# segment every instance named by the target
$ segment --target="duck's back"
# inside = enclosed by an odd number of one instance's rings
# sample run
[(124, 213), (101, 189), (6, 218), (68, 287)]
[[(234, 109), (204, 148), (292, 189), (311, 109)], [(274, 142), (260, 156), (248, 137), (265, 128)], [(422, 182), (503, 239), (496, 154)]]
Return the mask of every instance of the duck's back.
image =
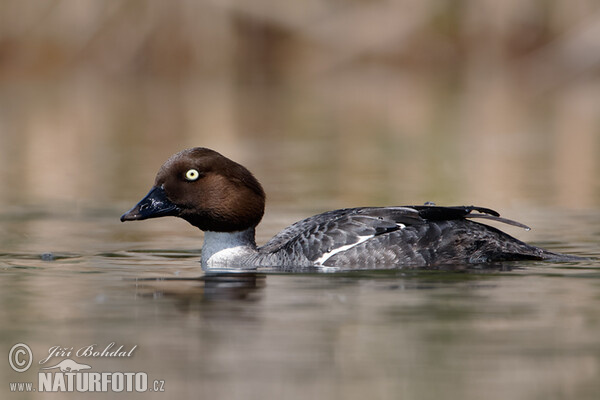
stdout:
[(477, 207), (405, 206), (401, 207), (359, 208), (343, 209), (319, 214), (296, 223), (283, 230), (260, 248), (253, 263), (263, 266), (323, 266), (353, 269), (378, 268), (401, 266), (433, 266), (447, 264), (477, 263), (506, 260), (558, 258), (560, 255), (526, 244), (495, 228), (469, 220), (468, 218), (485, 218), (520, 226), (524, 225), (501, 218), (493, 210)]

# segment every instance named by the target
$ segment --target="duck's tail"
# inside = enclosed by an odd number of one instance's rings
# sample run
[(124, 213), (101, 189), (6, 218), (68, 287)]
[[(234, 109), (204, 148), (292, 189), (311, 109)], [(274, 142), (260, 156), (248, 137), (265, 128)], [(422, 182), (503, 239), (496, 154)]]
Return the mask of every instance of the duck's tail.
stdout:
[(556, 262), (574, 262), (587, 260), (588, 258), (567, 254), (555, 252), (521, 242), (513, 237), (514, 241), (510, 247), (504, 251), (497, 261), (506, 260), (504, 261), (515, 260), (522, 260), (527, 259), (532, 260)]

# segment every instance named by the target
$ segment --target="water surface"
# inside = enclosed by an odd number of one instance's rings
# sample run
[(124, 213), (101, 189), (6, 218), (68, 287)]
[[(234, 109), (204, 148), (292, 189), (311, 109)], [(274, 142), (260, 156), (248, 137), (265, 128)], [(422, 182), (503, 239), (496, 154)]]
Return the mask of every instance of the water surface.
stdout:
[[(0, 236), (2, 350), (20, 342), (30, 345), (34, 354), (34, 367), (21, 375), (4, 367), (1, 390), (7, 395), (8, 382), (32, 380), (37, 383), (38, 363), (52, 346), (80, 348), (92, 344), (102, 348), (113, 342), (126, 348), (138, 345), (131, 358), (73, 358), (97, 371), (145, 371), (151, 379), (164, 380), (167, 393), (144, 393), (155, 398), (239, 398), (250, 399), (321, 398), (357, 399), (372, 398), (465, 399), (593, 399), (600, 393), (600, 340), (600, 265), (596, 259), (570, 263), (515, 262), (484, 266), (455, 266), (437, 270), (398, 270), (333, 273), (279, 273), (267, 270), (256, 274), (206, 275), (199, 268), (201, 234), (175, 218), (125, 225), (117, 221), (121, 208), (107, 209), (55, 207), (51, 210), (40, 208), (13, 208), (2, 216), (3, 230)], [(563, 212), (559, 210), (523, 211), (521, 220), (535, 227), (532, 232), (510, 231), (522, 238), (553, 250), (598, 257), (600, 215), (596, 212)], [(295, 217), (275, 210), (259, 232), (259, 241), (264, 241), (279, 228), (280, 221)], [(31, 394), (22, 398), (42, 398), (42, 393)], [(64, 358), (54, 357), (52, 365)], [(143, 396), (120, 393), (124, 397)]]

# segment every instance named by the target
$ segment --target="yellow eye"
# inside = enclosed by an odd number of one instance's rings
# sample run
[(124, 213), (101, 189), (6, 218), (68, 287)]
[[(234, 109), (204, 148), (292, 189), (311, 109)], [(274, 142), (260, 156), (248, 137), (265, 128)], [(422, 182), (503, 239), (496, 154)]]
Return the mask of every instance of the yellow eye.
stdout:
[(198, 171), (195, 169), (189, 169), (185, 174), (185, 176), (186, 180), (190, 181), (194, 181), (198, 179), (200, 175)]

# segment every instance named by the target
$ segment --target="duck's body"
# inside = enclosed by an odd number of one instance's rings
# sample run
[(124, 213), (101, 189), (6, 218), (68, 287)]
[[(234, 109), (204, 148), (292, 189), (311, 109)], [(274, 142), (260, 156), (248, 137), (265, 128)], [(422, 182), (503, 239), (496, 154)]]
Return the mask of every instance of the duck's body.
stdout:
[(433, 206), (367, 207), (335, 210), (313, 216), (293, 224), (279, 233), (261, 247), (255, 245), (255, 227), (261, 220), (264, 210), (265, 195), (259, 183), (246, 168), (209, 149), (195, 148), (182, 151), (169, 159), (159, 171), (154, 187), (142, 201), (121, 217), (122, 221), (144, 219), (170, 215), (181, 217), (206, 232), (202, 253), (202, 268), (311, 267), (332, 267), (346, 269), (434, 266), (448, 264), (481, 263), (506, 260), (533, 259), (566, 259), (570, 257), (526, 244), (495, 228), (472, 221), (471, 218), (484, 218), (523, 227), (520, 223), (501, 218), (494, 210), (478, 207), (443, 207)]
[[(471, 207), (408, 206), (404, 207), (361, 208), (338, 210), (320, 214), (294, 224), (279, 233), (257, 251), (252, 260), (259, 265), (279, 265), (325, 266), (343, 268), (376, 268), (384, 266), (432, 266), (446, 264), (482, 263), (493, 261), (521, 259), (540, 259), (553, 256), (549, 252), (526, 244), (492, 227), (468, 220), (465, 218), (481, 216), (471, 211), (482, 211)], [(428, 217), (432, 211), (439, 215)]]

